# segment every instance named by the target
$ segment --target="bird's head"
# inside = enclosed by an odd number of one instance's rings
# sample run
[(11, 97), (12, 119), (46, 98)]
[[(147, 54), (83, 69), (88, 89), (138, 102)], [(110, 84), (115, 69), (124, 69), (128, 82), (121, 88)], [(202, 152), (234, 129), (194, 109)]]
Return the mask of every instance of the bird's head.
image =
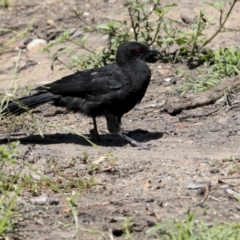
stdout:
[(148, 63), (148, 58), (156, 55), (160, 53), (160, 52), (153, 48), (141, 43), (137, 42), (126, 42), (121, 44), (120, 44), (117, 50), (116, 59), (116, 61), (118, 65), (122, 65), (126, 63), (137, 59), (141, 59), (147, 61)]

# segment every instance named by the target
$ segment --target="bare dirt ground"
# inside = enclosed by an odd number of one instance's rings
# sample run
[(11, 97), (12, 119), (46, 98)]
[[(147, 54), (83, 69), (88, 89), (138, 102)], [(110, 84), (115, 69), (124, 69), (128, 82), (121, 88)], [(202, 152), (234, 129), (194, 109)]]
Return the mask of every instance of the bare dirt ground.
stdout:
[[(204, 220), (209, 223), (239, 221), (240, 217), (240, 206), (233, 194), (228, 194), (223, 190), (217, 190), (213, 187), (206, 203), (208, 207), (205, 211), (200, 207), (194, 207), (195, 203), (200, 202), (203, 197), (197, 190), (189, 190), (188, 185), (194, 183), (210, 183), (218, 187), (220, 178), (223, 182), (231, 181), (233, 190), (237, 192), (236, 184), (239, 174), (238, 164), (240, 153), (240, 121), (239, 106), (228, 109), (225, 105), (209, 116), (198, 117), (179, 120), (179, 116), (171, 116), (158, 107), (168, 96), (167, 92), (180, 84), (184, 80), (176, 78), (176, 85), (165, 85), (164, 79), (172, 76), (172, 66), (159, 63), (151, 65), (153, 80), (141, 104), (123, 117), (123, 127), (133, 139), (151, 146), (150, 150), (142, 150), (132, 147), (123, 140), (108, 134), (104, 119), (97, 119), (102, 139), (99, 148), (93, 147), (83, 138), (71, 133), (64, 128), (74, 129), (87, 136), (92, 126), (91, 120), (79, 114), (58, 114), (54, 116), (46, 116), (53, 108), (49, 105), (42, 106), (35, 113), (35, 117), (46, 124), (50, 123), (65, 126), (61, 128), (46, 128), (44, 139), (40, 136), (38, 131), (28, 126), (29, 119), (19, 117), (19, 132), (28, 134), (10, 138), (20, 140), (20, 153), (17, 164), (29, 163), (43, 175), (55, 181), (60, 180), (56, 172), (68, 177), (76, 180), (94, 178), (98, 185), (87, 188), (76, 198), (75, 205), (79, 226), (84, 229), (90, 229), (90, 232), (80, 230), (76, 232), (74, 225), (74, 218), (61, 195), (44, 187), (41, 192), (58, 201), (54, 204), (47, 203), (42, 206), (33, 206), (30, 201), (33, 197), (29, 192), (22, 192), (19, 197), (20, 205), (24, 216), (16, 234), (9, 233), (10, 237), (17, 239), (85, 239), (115, 239), (125, 239), (122, 224), (127, 216), (132, 216), (131, 231), (133, 239), (146, 239), (146, 230), (158, 222), (173, 219), (184, 219), (189, 211), (197, 213), (197, 220)], [(94, 23), (100, 23), (116, 17), (120, 19), (125, 19), (126, 1), (58, 1), (54, 0), (41, 2), (24, 0), (13, 2), (9, 9), (0, 8), (0, 16), (1, 28), (14, 28), (21, 31), (31, 20), (35, 22), (25, 40), (36, 37), (50, 40), (53, 34), (59, 34), (69, 27), (81, 30), (82, 25), (68, 9), (76, 7), (87, 13), (86, 18)], [(56, 67), (53, 73), (50, 68), (51, 64), (50, 54), (24, 51), (19, 64), (20, 69), (18, 82), (20, 86), (44, 83), (56, 80), (71, 72), (67, 70), (60, 71)], [(169, 14), (176, 19), (180, 19), (181, 14), (195, 15), (203, 5), (200, 1), (175, 1), (179, 6)], [(217, 37), (211, 45), (216, 48), (220, 46), (226, 47), (239, 45), (239, 33), (227, 33)], [(12, 50), (0, 55), (0, 64), (2, 68), (13, 71), (19, 51)], [(240, 3), (238, 3), (227, 25), (233, 28), (238, 25)], [(181, 114), (204, 114), (213, 110), (216, 106), (211, 105), (187, 111)], [(1, 91), (8, 88), (11, 78), (8, 74), (1, 72), (0, 77)], [(95, 48), (104, 44), (104, 39), (100, 40), (94, 35), (90, 37), (89, 45)], [(98, 162), (98, 169), (89, 169), (88, 161)], [(11, 35), (1, 35), (0, 43), (6, 41)], [(207, 9), (207, 14), (218, 17), (215, 11)], [(159, 74), (159, 65), (169, 70)], [(47, 24), (48, 19), (55, 21), (53, 26)], [(234, 92), (233, 96), (239, 99), (239, 92)], [(1, 125), (1, 132), (5, 132), (6, 126)], [(97, 234), (92, 231), (97, 229), (102, 234)], [(1, 143), (7, 143), (6, 139), (2, 138)], [(13, 42), (17, 46), (23, 42)], [(105, 153), (109, 153), (108, 157), (103, 158)], [(76, 159), (74, 163), (70, 164), (71, 159)], [(170, 1), (162, 1), (164, 5)], [(69, 194), (75, 190), (70, 188)], [(32, 174), (33, 179), (38, 175)], [(179, 68), (184, 66), (179, 64)]]

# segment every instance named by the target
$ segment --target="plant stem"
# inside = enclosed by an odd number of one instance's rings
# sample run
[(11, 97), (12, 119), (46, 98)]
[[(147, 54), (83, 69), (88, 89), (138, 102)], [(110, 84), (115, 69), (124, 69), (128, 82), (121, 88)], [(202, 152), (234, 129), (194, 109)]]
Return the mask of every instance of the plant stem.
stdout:
[(134, 37), (136, 41), (138, 40), (138, 36), (135, 25), (133, 18), (132, 12), (132, 8), (130, 6), (128, 9), (131, 20), (131, 25), (133, 29), (134, 33)]
[(207, 40), (203, 43), (203, 45), (197, 50), (199, 51), (209, 43), (221, 32), (224, 27), (224, 26), (230, 15), (235, 5), (238, 0), (234, 0), (228, 12), (227, 13), (225, 18), (223, 22), (221, 23), (220, 21), (220, 25), (216, 32)]
[(2, 5), (4, 8), (8, 8), (9, 4), (8, 0), (2, 0)]

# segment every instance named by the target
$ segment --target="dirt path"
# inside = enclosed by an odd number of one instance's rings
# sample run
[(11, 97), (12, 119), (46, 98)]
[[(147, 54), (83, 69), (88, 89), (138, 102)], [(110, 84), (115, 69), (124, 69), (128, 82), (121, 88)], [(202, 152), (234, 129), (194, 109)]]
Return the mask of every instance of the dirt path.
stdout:
[[(100, 235), (92, 230), (100, 231), (108, 239), (125, 239), (122, 224), (128, 216), (133, 216), (132, 231), (133, 239), (145, 239), (146, 230), (158, 222), (170, 219), (182, 219), (188, 212), (190, 207), (191, 211), (196, 212), (198, 219), (203, 219), (209, 222), (220, 222), (239, 221), (240, 215), (237, 200), (223, 191), (212, 191), (211, 196), (206, 203), (209, 207), (204, 215), (202, 208), (192, 206), (203, 198), (196, 190), (191, 190), (187, 188), (189, 184), (196, 182), (210, 182), (213, 186), (218, 184), (223, 177), (234, 176), (239, 176), (239, 165), (238, 160), (240, 153), (240, 119), (239, 108), (233, 108), (229, 110), (225, 107), (206, 117), (191, 118), (180, 121), (178, 116), (171, 116), (162, 111), (161, 107), (156, 107), (168, 96), (165, 92), (175, 87), (173, 85), (167, 86), (163, 84), (165, 76), (160, 76), (157, 70), (159, 65), (165, 66), (161, 63), (150, 65), (154, 73), (154, 78), (142, 103), (123, 118), (123, 126), (132, 138), (150, 146), (150, 150), (139, 150), (130, 146), (119, 137), (108, 134), (104, 119), (99, 119), (99, 128), (102, 140), (99, 148), (92, 147), (86, 140), (79, 136), (70, 133), (63, 127), (59, 129), (47, 128), (45, 132), (45, 138), (41, 138), (38, 132), (27, 125), (29, 119), (20, 118), (19, 131), (26, 132), (27, 136), (10, 137), (20, 141), (20, 155), (18, 159), (18, 164), (29, 163), (47, 177), (56, 181), (57, 172), (76, 180), (94, 178), (97, 185), (86, 189), (75, 200), (76, 204), (75, 208), (80, 227), (92, 232), (83, 231), (75, 232), (73, 216), (60, 194), (52, 192), (47, 188), (43, 188), (42, 192), (59, 201), (56, 205), (33, 206), (28, 201), (33, 197), (27, 192), (20, 195), (21, 207), (26, 217), (21, 224), (21, 239), (73, 239), (77, 236), (81, 239), (98, 239)], [(37, 23), (26, 38), (36, 37), (42, 30), (47, 28), (46, 20), (52, 19), (55, 23), (55, 29), (75, 28), (81, 30), (81, 26), (69, 11), (70, 7), (77, 7), (88, 13), (89, 18), (96, 22), (100, 23), (116, 16), (124, 16), (125, 1), (87, 1), (83, 4), (76, 1), (60, 1), (52, 0), (45, 3), (38, 3), (34, 1), (19, 1), (8, 10), (0, 9), (0, 21), (3, 27), (17, 25), (26, 24), (34, 18)], [(35, 52), (31, 53), (23, 52), (20, 63), (21, 70), (19, 76), (18, 82), (20, 86), (37, 84), (55, 80), (69, 73), (69, 70), (57, 71), (52, 72), (50, 68), (51, 60), (49, 55)], [(47, 105), (40, 108), (35, 114), (36, 118), (47, 124), (50, 123), (74, 129), (83, 134), (88, 134), (92, 126), (91, 120), (79, 114), (60, 114), (46, 118), (44, 114), (51, 112), (52, 108)], [(192, 14), (203, 6), (197, 1), (176, 1), (179, 6), (169, 14), (179, 19), (181, 13)], [(18, 53), (13, 51), (0, 55), (0, 66), (9, 71), (14, 69)], [(231, 46), (238, 45), (238, 36), (236, 32), (218, 37), (213, 44), (217, 46)], [(6, 74), (0, 73), (1, 90), (8, 88), (11, 77)], [(229, 22), (229, 26), (236, 27), (239, 20), (238, 5)], [(200, 114), (213, 110), (215, 106), (208, 106), (187, 112)], [(103, 40), (97, 43), (93, 35), (89, 43), (95, 46), (104, 44)], [(75, 189), (63, 184), (63, 192), (66, 188), (71, 195)], [(98, 168), (89, 165), (88, 161), (98, 162)], [(217, 17), (214, 11), (209, 10), (209, 14)], [(73, 159), (77, 160), (73, 165), (68, 163)], [(33, 179), (38, 179), (37, 175), (32, 174)], [(0, 143), (7, 143), (4, 138)], [(66, 224), (72, 225), (69, 229)], [(4, 41), (5, 35), (0, 41)], [(117, 15), (118, 10), (121, 14)]]

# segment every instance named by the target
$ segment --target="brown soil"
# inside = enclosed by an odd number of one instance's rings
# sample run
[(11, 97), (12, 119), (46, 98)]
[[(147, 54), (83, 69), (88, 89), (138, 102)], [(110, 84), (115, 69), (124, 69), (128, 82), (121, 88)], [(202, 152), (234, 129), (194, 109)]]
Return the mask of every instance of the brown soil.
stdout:
[[(211, 190), (210, 195), (205, 204), (209, 207), (204, 215), (201, 207), (193, 206), (203, 198), (198, 191), (188, 189), (188, 185), (195, 182), (206, 183), (210, 182), (214, 186), (218, 186), (220, 178), (229, 183), (228, 175), (231, 175), (233, 184), (239, 175), (240, 135), (240, 122), (239, 105), (229, 108), (225, 105), (208, 116), (204, 116), (205, 112), (210, 112), (217, 107), (212, 105), (183, 112), (181, 116), (185, 114), (198, 114), (203, 116), (179, 120), (179, 116), (171, 116), (160, 109), (162, 104), (169, 94), (165, 93), (182, 83), (182, 79), (176, 78), (177, 85), (166, 85), (164, 79), (172, 77), (173, 67), (161, 63), (151, 64), (153, 80), (141, 104), (123, 117), (123, 127), (133, 139), (150, 146), (150, 150), (140, 150), (131, 146), (117, 136), (110, 135), (107, 131), (104, 119), (97, 119), (102, 140), (99, 148), (91, 146), (83, 137), (69, 133), (69, 129), (88, 135), (92, 125), (91, 120), (79, 114), (57, 114), (53, 116), (46, 116), (56, 110), (49, 105), (41, 106), (33, 115), (44, 124), (53, 124), (63, 126), (56, 129), (49, 127), (44, 129), (44, 139), (40, 136), (38, 131), (30, 125), (30, 120), (27, 116), (20, 117), (17, 126), (20, 133), (27, 134), (10, 138), (20, 140), (18, 164), (27, 163), (54, 182), (59, 178), (55, 171), (62, 173), (66, 182), (67, 176), (76, 180), (94, 178), (98, 185), (85, 189), (75, 200), (75, 208), (80, 229), (76, 233), (74, 218), (62, 195), (43, 186), (41, 193), (45, 193), (50, 198), (57, 199), (56, 205), (47, 203), (42, 206), (31, 205), (32, 193), (27, 191), (19, 195), (20, 214), (23, 218), (16, 233), (9, 233), (10, 237), (24, 239), (81, 239), (101, 239), (101, 235), (97, 234), (92, 230), (99, 230), (105, 239), (125, 239), (122, 222), (129, 216), (133, 217), (131, 228), (133, 239), (146, 239), (146, 230), (158, 222), (173, 219), (185, 219), (189, 210), (196, 213), (198, 220), (204, 220), (209, 223), (239, 221), (240, 209), (237, 199), (223, 191)], [(82, 25), (68, 9), (75, 7), (89, 14), (86, 18), (94, 23), (101, 23), (113, 18), (125, 19), (125, 1), (72, 1), (74, 0), (62, 1), (53, 0), (44, 2), (21, 0), (12, 3), (9, 9), (0, 8), (0, 16), (1, 28), (14, 28), (21, 31), (33, 19), (35, 23), (25, 40), (38, 37), (50, 40), (52, 32), (59, 33), (70, 27), (81, 31)], [(40, 84), (56, 80), (72, 72), (68, 70), (51, 70), (51, 56), (45, 53), (23, 51), (19, 64), (20, 68), (18, 82), (19, 86)], [(204, 5), (198, 1), (171, 1), (177, 3), (178, 7), (172, 10), (169, 15), (179, 20), (182, 13), (193, 18)], [(8, 71), (13, 71), (18, 54), (17, 48), (23, 41), (13, 42), (13, 50), (0, 55), (0, 66)], [(210, 47), (226, 47), (239, 45), (239, 33), (226, 33), (216, 38)], [(238, 26), (239, 10), (239, 2), (226, 26), (233, 28)], [(7, 89), (10, 83), (11, 75), (0, 73), (1, 90)], [(92, 34), (89, 43), (94, 49), (105, 44), (105, 39), (98, 40), (98, 36)], [(97, 169), (90, 169), (83, 154), (88, 161), (99, 161)], [(8, 40), (12, 35), (6, 34), (0, 37), (0, 44)], [(217, 18), (217, 12), (208, 7), (206, 13)], [(235, 92), (231, 96), (239, 102), (239, 93)], [(50, 29), (47, 20), (54, 20), (54, 26)], [(159, 65), (168, 70), (159, 74)], [(213, 25), (207, 34), (211, 34), (217, 25)], [(1, 132), (5, 131), (6, 125), (1, 125)], [(73, 158), (77, 161), (73, 164), (68, 164)], [(74, 192), (74, 188), (68, 191), (70, 196)], [(34, 179), (38, 178), (38, 174), (32, 173)], [(174, 67), (187, 68), (180, 64)], [(7, 143), (6, 139), (2, 138), (1, 143)], [(90, 228), (91, 232), (82, 230)], [(162, 1), (164, 5), (170, 1)], [(85, 54), (82, 50), (77, 54)], [(107, 154), (106, 158), (99, 158)]]

